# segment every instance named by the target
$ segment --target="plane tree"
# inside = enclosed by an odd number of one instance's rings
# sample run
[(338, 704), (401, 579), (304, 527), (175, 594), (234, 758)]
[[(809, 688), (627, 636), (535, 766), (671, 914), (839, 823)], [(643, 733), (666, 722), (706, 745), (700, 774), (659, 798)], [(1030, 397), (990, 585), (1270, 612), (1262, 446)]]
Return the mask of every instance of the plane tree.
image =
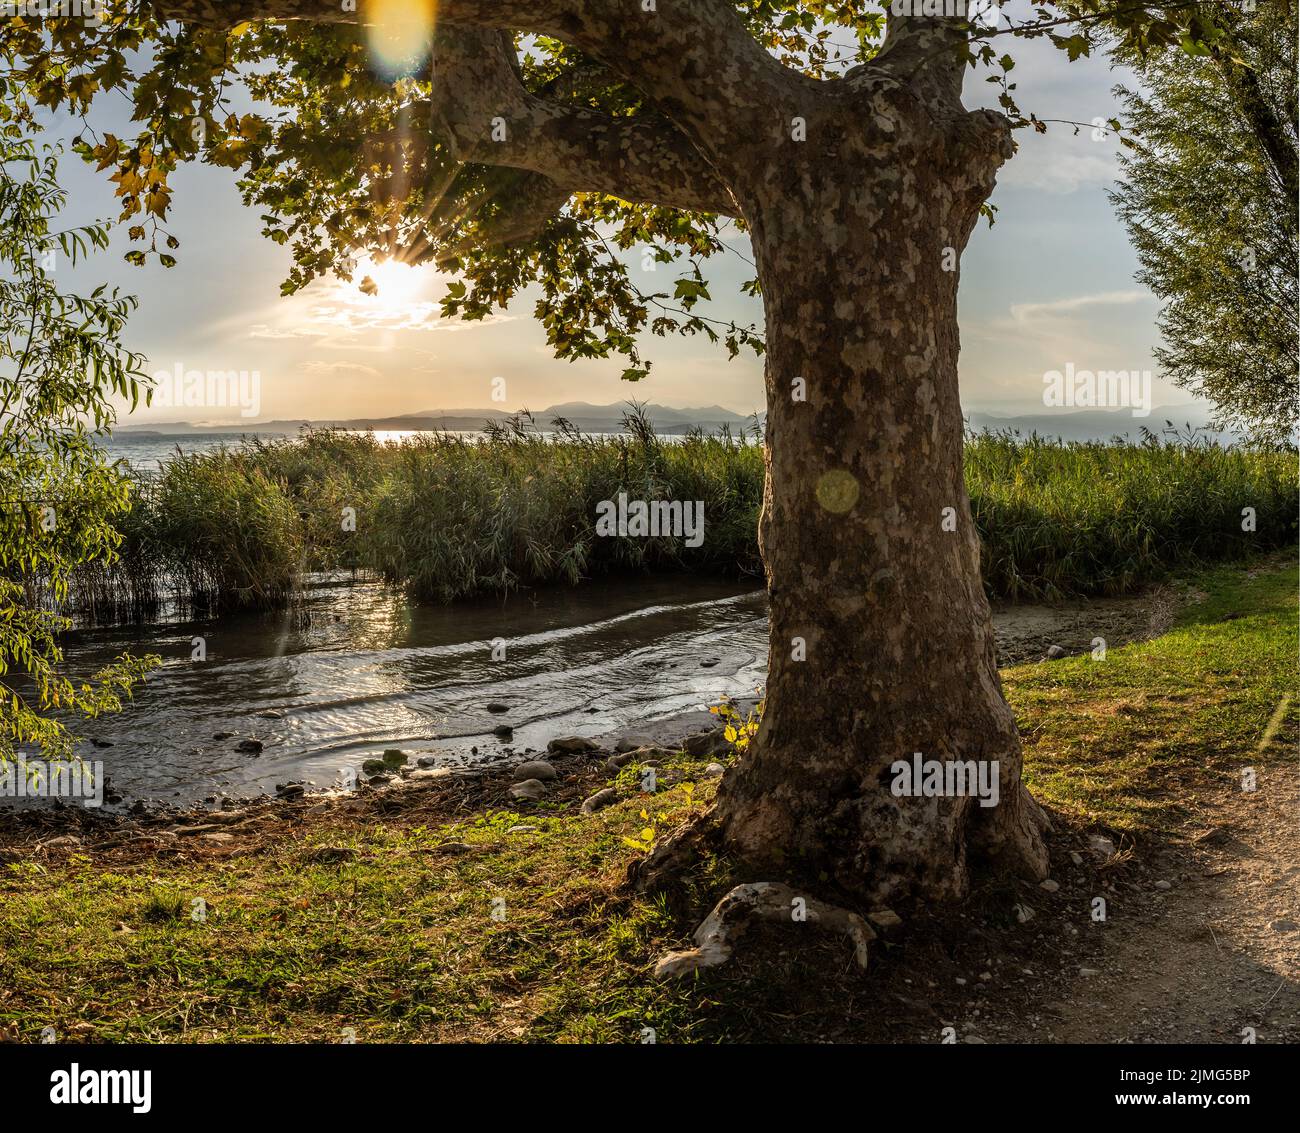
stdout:
[[(702, 334), (765, 356), (767, 477), (759, 531), (771, 606), (766, 712), (752, 745), (723, 782), (708, 829), (756, 876), (800, 881), (848, 902), (962, 895), (975, 859), (1030, 878), (1045, 875), (1044, 816), (1023, 787), (1020, 741), (995, 668), (994, 637), (964, 480), (957, 305), (961, 255), (1021, 130), (1048, 127), (1018, 105), (1009, 44), (1046, 38), (1075, 60), (1103, 36), (1141, 52), (1197, 49), (1217, 36), (1213, 5), (1092, 0), (1047, 1), (1009, 16), (931, 0), (873, 5), (839, 0), (322, 0), (132, 0), (97, 21), (7, 20), (0, 40), (34, 107), (57, 107), (87, 119), (78, 149), (114, 180), (137, 262), (174, 263), (178, 248), (166, 225), (175, 168), (195, 159), (237, 170), (244, 199), (263, 213), (266, 236), (293, 251), (286, 293), (330, 272), (349, 277), (362, 253), (435, 264), (448, 275), (444, 313), (482, 319), (528, 287), (557, 356), (623, 356), (627, 379), (646, 375), (645, 334)], [(997, 764), (999, 805), (981, 808), (973, 797), (902, 797), (891, 791), (891, 765), (920, 751), (926, 759)], [(748, 235), (765, 319), (761, 331), (709, 319), (707, 266), (739, 230)], [(643, 292), (628, 271), (629, 250), (645, 248), (680, 269), (671, 292)], [(97, 131), (92, 106), (108, 91), (130, 98), (138, 133), (125, 138)], [(1000, 110), (965, 108), (962, 83), (973, 67), (992, 83)]]

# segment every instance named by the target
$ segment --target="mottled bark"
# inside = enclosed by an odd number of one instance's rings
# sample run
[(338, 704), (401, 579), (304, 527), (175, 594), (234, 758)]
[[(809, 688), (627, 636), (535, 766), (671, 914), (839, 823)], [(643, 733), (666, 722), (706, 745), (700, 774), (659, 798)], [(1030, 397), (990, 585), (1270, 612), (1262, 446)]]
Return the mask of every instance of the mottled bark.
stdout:
[[(962, 477), (962, 418), (958, 395), (957, 260), (1010, 145), (1005, 121), (991, 113), (939, 112), (906, 88), (881, 87), (867, 103), (848, 98), (809, 121), (807, 142), (789, 142), (738, 189), (752, 233), (764, 293), (767, 331), (768, 475), (760, 532), (772, 611), (767, 711), (751, 751), (723, 783), (717, 814), (726, 844), (764, 876), (795, 877), (875, 901), (907, 891), (948, 898), (965, 892), (970, 850), (996, 854), (1015, 872), (1042, 877), (1046, 859), (1036, 826), (1041, 814), (1020, 786), (1021, 757), (1014, 721), (1000, 691), (990, 614), (979, 576), (979, 546)], [(999, 762), (1000, 802), (984, 809), (972, 797), (916, 798), (891, 794), (891, 764), (919, 752), (927, 759)]]

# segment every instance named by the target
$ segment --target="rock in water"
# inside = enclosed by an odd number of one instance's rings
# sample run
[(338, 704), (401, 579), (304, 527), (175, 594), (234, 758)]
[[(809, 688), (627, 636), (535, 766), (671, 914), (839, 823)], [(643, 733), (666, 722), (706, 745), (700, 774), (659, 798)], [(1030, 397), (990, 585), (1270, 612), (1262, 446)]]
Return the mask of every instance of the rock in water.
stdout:
[(254, 739), (243, 739), (236, 746), (236, 750), (242, 753), (258, 754), (262, 753), (264, 746), (262, 741)]

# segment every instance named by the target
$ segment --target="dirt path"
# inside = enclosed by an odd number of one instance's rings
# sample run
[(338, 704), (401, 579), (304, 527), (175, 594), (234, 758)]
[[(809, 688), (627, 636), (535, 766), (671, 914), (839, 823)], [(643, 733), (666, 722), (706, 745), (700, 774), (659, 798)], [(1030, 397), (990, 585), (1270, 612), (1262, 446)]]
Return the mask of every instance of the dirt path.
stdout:
[(1148, 881), (1139, 897), (1112, 902), (1106, 924), (1094, 926), (1102, 943), (1098, 954), (1087, 962), (1097, 974), (1077, 976), (1061, 1001), (1046, 1005), (1048, 1040), (1071, 1043), (1244, 1042), (1251, 1027), (1258, 1043), (1300, 1042), (1300, 777), (1293, 765), (1261, 770), (1253, 794), (1227, 782), (1206, 795), (1175, 843), (1156, 861), (1141, 863)]

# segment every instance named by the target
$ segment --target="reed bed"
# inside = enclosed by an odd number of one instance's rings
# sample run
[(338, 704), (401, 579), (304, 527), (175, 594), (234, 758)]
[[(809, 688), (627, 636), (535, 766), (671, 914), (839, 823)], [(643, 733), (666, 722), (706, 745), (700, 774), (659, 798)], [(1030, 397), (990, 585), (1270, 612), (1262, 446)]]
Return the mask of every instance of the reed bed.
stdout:
[[(73, 601), (105, 617), (143, 616), (167, 595), (206, 609), (280, 605), (308, 571), (363, 571), (405, 588), (415, 600), (440, 602), (616, 573), (679, 570), (762, 577), (756, 535), (764, 474), (762, 446), (753, 435), (692, 436), (665, 442), (634, 414), (627, 436), (586, 437), (561, 423), (557, 434), (543, 437), (519, 420), (479, 437), (429, 433), (399, 444), (382, 444), (372, 436), (320, 430), (292, 440), (257, 441), (173, 460), (143, 489), (121, 527), (119, 560), (76, 581)], [(984, 433), (967, 438), (966, 478), (982, 543), (985, 586), (993, 599), (1027, 600), (1128, 593), (1186, 567), (1248, 557), (1296, 542), (1297, 454), (1148, 437), (1145, 443), (1060, 443), (1033, 436)], [(679, 537), (599, 537), (595, 530), (596, 505), (622, 491), (633, 499), (703, 500), (707, 520), (703, 545), (692, 549)], [(1254, 532), (1243, 529), (1245, 508), (1254, 509)]]

